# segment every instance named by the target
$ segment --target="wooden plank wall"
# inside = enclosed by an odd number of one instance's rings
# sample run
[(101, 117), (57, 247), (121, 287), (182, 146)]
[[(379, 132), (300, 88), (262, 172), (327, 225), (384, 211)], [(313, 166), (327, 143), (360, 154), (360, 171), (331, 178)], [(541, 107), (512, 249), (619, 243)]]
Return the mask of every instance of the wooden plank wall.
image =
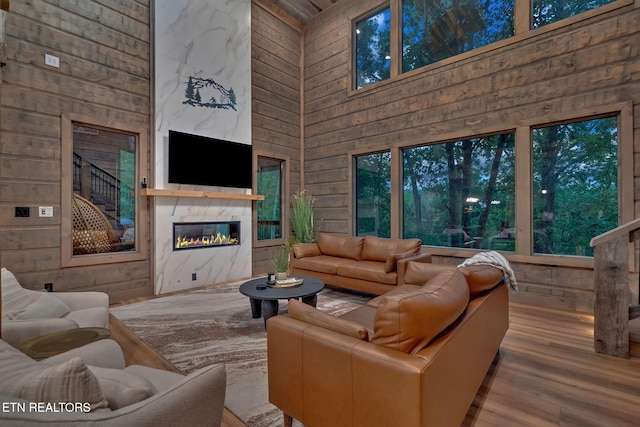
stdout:
[[(299, 190), (301, 173), (300, 161), (301, 133), (300, 111), (301, 89), (301, 36), (299, 30), (286, 23), (269, 10), (254, 1), (252, 5), (252, 131), (253, 147), (256, 152), (271, 153), (275, 158), (289, 158), (286, 198), (288, 204), (291, 195)], [(252, 254), (253, 274), (259, 274), (273, 270), (272, 256), (274, 247), (254, 247)]]
[[(369, 11), (373, 5), (369, 0), (339, 1), (309, 22), (304, 31), (305, 186), (316, 198), (317, 213), (322, 231), (350, 233), (349, 151), (377, 151), (445, 138), (468, 136), (490, 131), (515, 129), (535, 117), (542, 123), (557, 121), (557, 114), (627, 102), (633, 103), (635, 155), (635, 217), (640, 213), (640, 109), (640, 32), (640, 2), (627, 2), (623, 5), (555, 29), (531, 34), (519, 34), (515, 42), (504, 43), (498, 48), (485, 50), (479, 55), (468, 55), (459, 61), (446, 61), (371, 89), (351, 93), (351, 20)], [(518, 262), (512, 262), (520, 283), (520, 292), (512, 297), (518, 301), (584, 311), (593, 310), (593, 270), (579, 264), (547, 262), (543, 264), (532, 258), (516, 257)], [(436, 262), (457, 263), (463, 258), (442, 253)]]
[[(29, 1), (12, 1), (6, 16), (7, 65), (3, 68), (0, 89), (1, 144), (0, 153), (0, 248), (2, 265), (13, 271), (24, 287), (42, 289), (44, 283), (53, 282), (55, 291), (74, 290), (94, 290), (108, 292), (112, 300), (153, 293), (149, 255), (142, 261), (61, 269), (61, 113), (68, 112), (93, 116), (148, 129), (150, 125), (151, 49), (150, 0), (86, 0), (75, 2), (34, 0)], [(15, 206), (28, 206), (32, 210), (30, 218), (15, 218), (14, 213)], [(53, 218), (38, 218), (37, 206), (54, 206)], [(44, 63), (45, 52), (59, 57), (60, 68), (50, 67)]]

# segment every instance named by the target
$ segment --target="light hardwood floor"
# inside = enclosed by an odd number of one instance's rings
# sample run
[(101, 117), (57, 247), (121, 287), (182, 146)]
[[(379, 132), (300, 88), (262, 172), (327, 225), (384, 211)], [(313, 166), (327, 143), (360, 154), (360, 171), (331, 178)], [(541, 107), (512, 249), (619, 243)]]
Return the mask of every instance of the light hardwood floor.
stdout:
[[(510, 326), (499, 352), (464, 421), (463, 426), (618, 426), (640, 426), (640, 358), (620, 359), (595, 353), (593, 349), (593, 316), (587, 314), (537, 307), (516, 303), (510, 303)], [(158, 355), (112, 317), (112, 335), (123, 347), (127, 362), (173, 370), (171, 364)], [(228, 411), (224, 412), (223, 427), (244, 427), (243, 423)]]

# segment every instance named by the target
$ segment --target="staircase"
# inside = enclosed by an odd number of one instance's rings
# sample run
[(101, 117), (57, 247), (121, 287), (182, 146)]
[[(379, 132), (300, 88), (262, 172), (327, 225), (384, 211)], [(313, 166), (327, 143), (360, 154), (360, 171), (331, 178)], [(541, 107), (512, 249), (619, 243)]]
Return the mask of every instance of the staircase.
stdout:
[(89, 162), (85, 161), (78, 154), (74, 153), (73, 160), (73, 191), (79, 194), (89, 200), (100, 209), (112, 225), (116, 225), (120, 217), (120, 203), (119, 199), (120, 189), (120, 183), (118, 179), (111, 174)]
[(634, 270), (635, 254), (630, 254), (629, 248), (630, 244), (640, 240), (640, 219), (636, 219), (592, 239), (590, 244), (594, 249), (594, 291), (595, 295), (594, 310), (594, 347), (596, 352), (624, 358), (633, 357), (640, 357), (640, 305), (631, 303), (630, 280), (629, 272)]

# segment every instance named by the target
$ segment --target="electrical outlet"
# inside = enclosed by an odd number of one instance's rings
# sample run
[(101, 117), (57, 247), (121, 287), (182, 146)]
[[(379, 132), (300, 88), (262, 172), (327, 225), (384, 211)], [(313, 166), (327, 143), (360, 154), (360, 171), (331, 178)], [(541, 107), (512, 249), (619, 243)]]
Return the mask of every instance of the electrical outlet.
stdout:
[(196, 273), (192, 273), (192, 281), (198, 280), (197, 279)]
[(30, 215), (30, 208), (28, 207), (15, 207), (15, 217), (29, 217)]

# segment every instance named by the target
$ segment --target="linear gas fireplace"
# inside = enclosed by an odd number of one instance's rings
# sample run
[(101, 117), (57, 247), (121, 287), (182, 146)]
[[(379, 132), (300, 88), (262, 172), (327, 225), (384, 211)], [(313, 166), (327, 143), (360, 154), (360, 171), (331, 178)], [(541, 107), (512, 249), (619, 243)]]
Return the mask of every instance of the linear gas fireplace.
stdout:
[(203, 222), (173, 223), (174, 251), (181, 250), (203, 248), (227, 246), (240, 245), (240, 221), (233, 221), (231, 222)]

